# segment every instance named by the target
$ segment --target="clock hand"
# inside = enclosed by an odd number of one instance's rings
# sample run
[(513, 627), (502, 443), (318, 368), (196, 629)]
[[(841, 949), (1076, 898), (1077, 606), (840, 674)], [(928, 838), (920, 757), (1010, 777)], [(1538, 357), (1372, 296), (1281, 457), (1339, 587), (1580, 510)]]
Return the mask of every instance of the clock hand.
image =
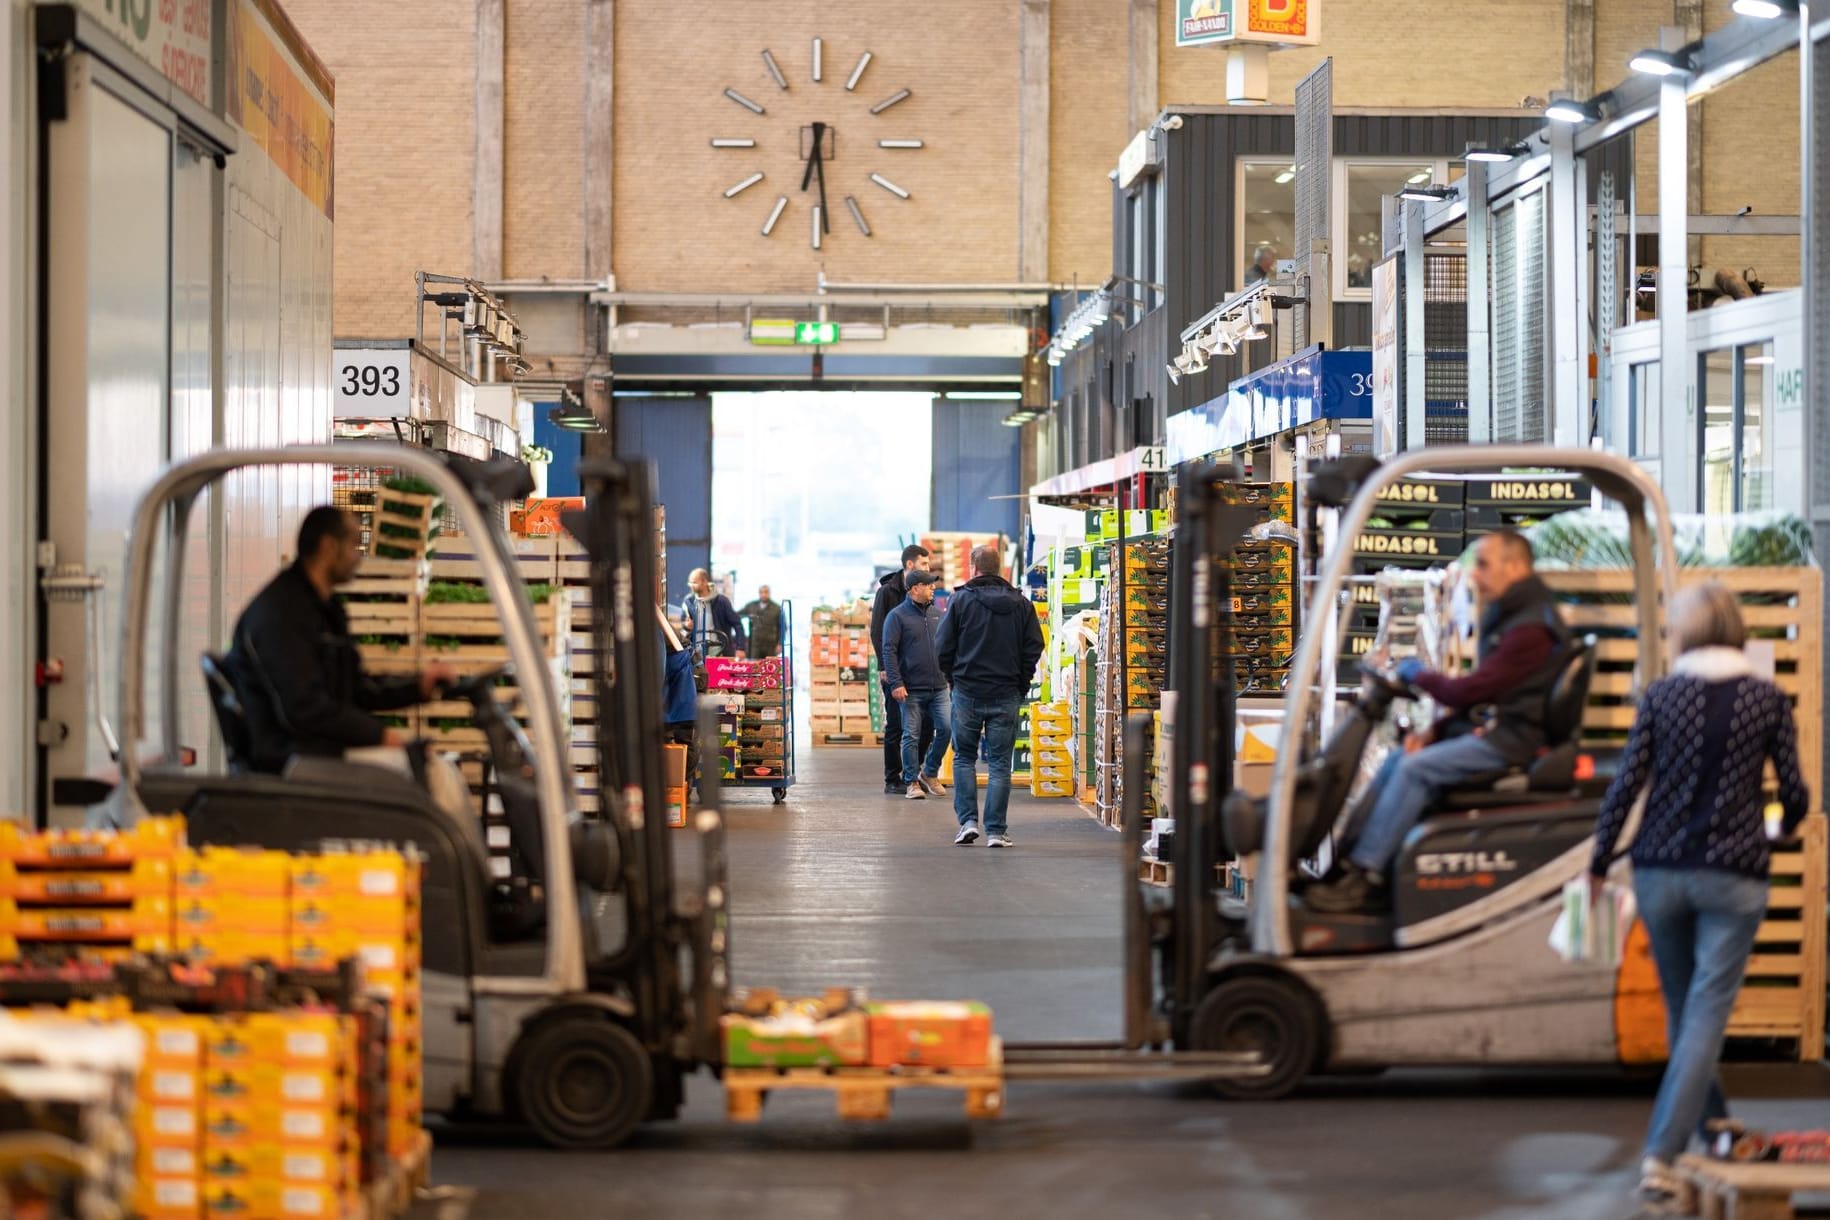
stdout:
[(823, 141), (824, 124), (816, 121), (812, 126), (812, 149), (804, 170), (801, 190), (806, 191), (817, 166), (821, 160), (821, 149)]
[(830, 235), (830, 210), (827, 203), (822, 160), (819, 164), (818, 173), (822, 229), (825, 234)]

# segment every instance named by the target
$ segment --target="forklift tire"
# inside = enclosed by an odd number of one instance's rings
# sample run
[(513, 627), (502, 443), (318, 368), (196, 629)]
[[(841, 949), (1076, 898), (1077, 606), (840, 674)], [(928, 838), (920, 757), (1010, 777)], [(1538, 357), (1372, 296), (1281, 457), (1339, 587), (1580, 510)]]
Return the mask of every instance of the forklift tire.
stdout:
[(1219, 1096), (1236, 1100), (1270, 1100), (1286, 1096), (1315, 1068), (1320, 1048), (1321, 1017), (1313, 1000), (1295, 983), (1272, 976), (1246, 974), (1222, 981), (1205, 997), (1192, 1016), (1191, 1033), (1192, 1048), (1201, 1051), (1257, 1051), (1268, 1063), (1271, 1071), (1263, 1076), (1214, 1079), (1208, 1083)]
[(518, 1115), (545, 1144), (564, 1149), (603, 1149), (621, 1144), (651, 1113), (654, 1087), (653, 1067), (647, 1054), (630, 1032), (597, 1014), (581, 1013), (544, 1022), (528, 1034), (514, 1055), (518, 1066), (513, 1084)]

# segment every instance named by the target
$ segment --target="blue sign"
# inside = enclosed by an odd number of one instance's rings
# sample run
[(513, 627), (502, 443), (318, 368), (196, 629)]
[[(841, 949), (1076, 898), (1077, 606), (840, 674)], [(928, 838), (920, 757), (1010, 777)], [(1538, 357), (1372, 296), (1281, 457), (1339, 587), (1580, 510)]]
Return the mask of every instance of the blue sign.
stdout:
[(1312, 348), (1235, 381), (1225, 393), (1201, 405), (1168, 417), (1167, 456), (1171, 466), (1203, 458), (1222, 450), (1235, 449), (1324, 420), (1370, 420), (1372, 416), (1372, 380), (1370, 351), (1324, 351)]

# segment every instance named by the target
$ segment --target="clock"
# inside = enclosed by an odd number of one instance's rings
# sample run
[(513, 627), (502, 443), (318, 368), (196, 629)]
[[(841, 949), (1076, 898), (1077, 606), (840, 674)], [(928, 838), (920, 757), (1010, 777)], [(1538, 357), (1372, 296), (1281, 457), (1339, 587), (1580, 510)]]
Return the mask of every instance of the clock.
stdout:
[[(875, 187), (900, 203), (911, 199), (911, 191), (874, 166), (861, 173), (849, 168), (859, 149), (874, 147), (878, 154), (900, 154), (921, 151), (925, 141), (899, 132), (891, 132), (881, 120), (912, 95), (907, 87), (893, 90), (872, 105), (858, 90), (874, 57), (864, 50), (843, 82), (843, 91), (825, 90), (823, 39), (811, 41), (809, 77), (820, 104), (797, 108), (817, 117), (798, 125), (798, 137), (782, 140), (782, 147), (794, 146), (799, 160), (771, 205), (759, 211), (761, 236), (771, 239), (798, 195), (808, 210), (810, 245), (816, 252), (832, 234), (834, 202), (843, 208), (862, 238), (874, 235), (862, 202), (849, 188)], [(722, 96), (754, 118), (775, 119), (793, 108), (788, 98), (773, 98), (766, 104), (734, 87), (726, 87)], [(769, 180), (767, 170), (757, 168), (722, 191), (725, 200), (749, 200), (751, 189)], [(709, 140), (714, 151), (766, 151), (757, 137), (744, 135), (721, 135)], [(788, 74), (770, 49), (760, 52), (762, 66), (780, 94), (794, 94)], [(841, 143), (838, 122), (845, 119), (845, 140)], [(829, 195), (829, 172), (834, 182)]]

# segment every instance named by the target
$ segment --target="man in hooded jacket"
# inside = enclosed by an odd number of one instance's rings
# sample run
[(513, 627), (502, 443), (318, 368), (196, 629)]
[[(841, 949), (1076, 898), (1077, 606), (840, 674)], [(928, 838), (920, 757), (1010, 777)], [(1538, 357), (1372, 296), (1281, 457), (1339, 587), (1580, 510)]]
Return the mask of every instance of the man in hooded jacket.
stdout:
[[(884, 652), (884, 625), (888, 617), (907, 597), (909, 574), (918, 570), (925, 573), (931, 569), (930, 551), (918, 544), (910, 544), (903, 549), (901, 570), (882, 577), (873, 601), (870, 624), (870, 635), (873, 651), (878, 660), (885, 711), (883, 741), (883, 763), (886, 794), (905, 795), (901, 747), (903, 732), (902, 706), (892, 695), (887, 678), (888, 664)], [(924, 721), (917, 753), (925, 755), (934, 734), (932, 724)]]
[(939, 665), (953, 692), (954, 809), (959, 827), (953, 842), (968, 846), (978, 838), (978, 797), (975, 769), (982, 737), (989, 774), (984, 820), (987, 847), (1011, 848), (1007, 819), (1013, 753), (1021, 706), (1045, 647), (1034, 603), (1001, 577), (999, 550), (986, 545), (972, 551), (973, 578), (952, 596), (936, 638)]

